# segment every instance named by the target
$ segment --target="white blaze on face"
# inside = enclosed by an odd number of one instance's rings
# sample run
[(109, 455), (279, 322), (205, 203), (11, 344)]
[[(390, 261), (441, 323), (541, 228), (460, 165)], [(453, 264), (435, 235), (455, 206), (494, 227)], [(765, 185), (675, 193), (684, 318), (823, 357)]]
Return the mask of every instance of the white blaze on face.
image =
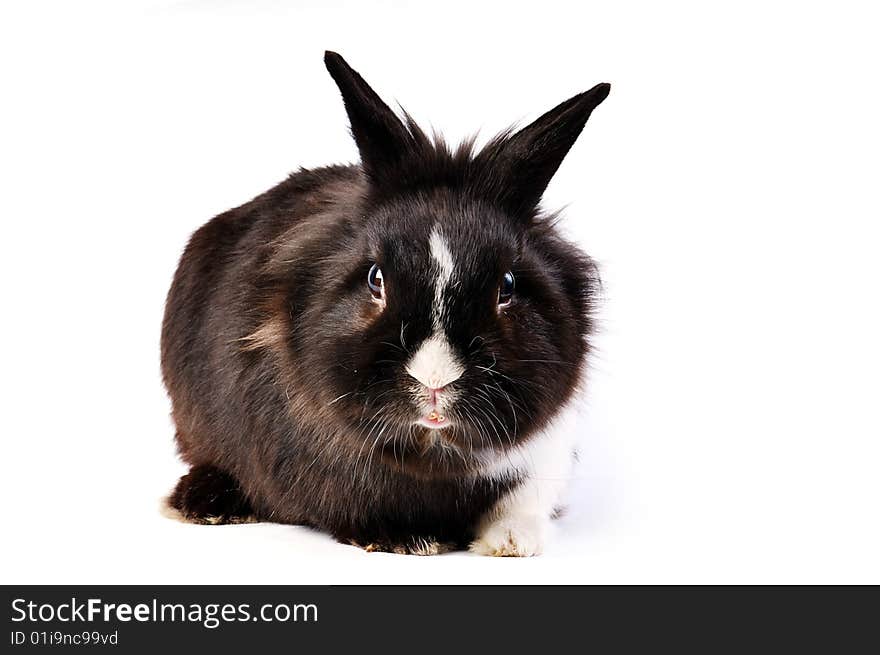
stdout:
[(423, 342), (406, 367), (407, 372), (427, 388), (441, 388), (462, 376), (464, 369), (449, 344), (443, 329), (442, 322), (446, 309), (444, 301), (445, 291), (449, 287), (454, 271), (454, 259), (444, 239), (436, 227), (432, 230), (429, 240), (430, 254), (433, 261), (436, 276), (434, 298), (432, 309), (433, 335)]
[(454, 269), (454, 261), (445, 241), (435, 226), (429, 238), (430, 253), (437, 270), (432, 318), (435, 335), (442, 331), (442, 318), (445, 313), (443, 297), (452, 277)]
[(438, 389), (443, 387), (457, 379), (462, 375), (463, 369), (451, 349), (444, 335), (436, 333), (423, 342), (406, 367), (407, 372), (426, 387)]

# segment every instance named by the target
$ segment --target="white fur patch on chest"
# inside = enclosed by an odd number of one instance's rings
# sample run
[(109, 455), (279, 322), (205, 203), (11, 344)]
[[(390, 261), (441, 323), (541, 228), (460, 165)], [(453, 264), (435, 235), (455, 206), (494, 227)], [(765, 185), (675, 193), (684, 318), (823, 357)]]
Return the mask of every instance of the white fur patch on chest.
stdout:
[(555, 430), (553, 425), (535, 435), (523, 444), (502, 452), (495, 452), (483, 456), (483, 464), (478, 473), (479, 476), (498, 479), (514, 476), (551, 478), (555, 480), (567, 480), (570, 475), (574, 457), (575, 441), (573, 433), (567, 430), (560, 430), (557, 423)]
[(525, 443), (503, 453), (495, 453), (486, 458), (484, 468), (476, 474), (497, 479), (513, 476), (519, 478), (519, 483), (498, 501), (479, 523), (476, 540), (470, 546), (471, 551), (484, 555), (507, 556), (529, 556), (541, 553), (550, 518), (558, 506), (573, 470), (575, 437), (572, 430), (559, 429), (557, 425), (535, 435)]

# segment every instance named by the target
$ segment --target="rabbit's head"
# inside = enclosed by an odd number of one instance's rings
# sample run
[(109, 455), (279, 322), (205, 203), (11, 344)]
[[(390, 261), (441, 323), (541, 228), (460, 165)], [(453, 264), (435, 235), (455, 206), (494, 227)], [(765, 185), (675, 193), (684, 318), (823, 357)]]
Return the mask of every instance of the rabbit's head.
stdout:
[(342, 95), (361, 158), (362, 176), (356, 181), (357, 201), (352, 201), (347, 187), (339, 191), (341, 200), (326, 211), (347, 211), (350, 218), (341, 222), (327, 221), (311, 240), (304, 228), (293, 226), (291, 241), (274, 254), (285, 284), (282, 304), (285, 358), (300, 389), (309, 389), (297, 410), (315, 415), (317, 402), (322, 420), (368, 455), (381, 456), (409, 470), (435, 475), (475, 467), (490, 453), (499, 453), (528, 439), (554, 416), (575, 390), (581, 378), (591, 326), (591, 299), (598, 283), (590, 259), (555, 233), (550, 219), (538, 213), (539, 198), (595, 107), (607, 97), (609, 85), (601, 84), (562, 103), (520, 131), (504, 133), (475, 154), (470, 143), (451, 151), (441, 140), (428, 138), (408, 116), (401, 120), (339, 55), (327, 52), (325, 62)]

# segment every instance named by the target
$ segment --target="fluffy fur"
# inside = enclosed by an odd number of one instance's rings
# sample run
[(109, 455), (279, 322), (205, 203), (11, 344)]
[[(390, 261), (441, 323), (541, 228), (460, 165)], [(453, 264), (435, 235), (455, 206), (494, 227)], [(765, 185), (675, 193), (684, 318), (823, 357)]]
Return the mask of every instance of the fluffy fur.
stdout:
[[(562, 103), (520, 131), (504, 133), (477, 153), (469, 142), (453, 151), (438, 138), (430, 139), (408, 116), (401, 120), (339, 55), (327, 52), (324, 63), (341, 91), (362, 163), (299, 171), (266, 193), (211, 220), (193, 235), (182, 257), (168, 296), (162, 335), (162, 371), (172, 403), (180, 455), (193, 468), (178, 484), (169, 501), (185, 518), (206, 523), (261, 520), (313, 526), (366, 549), (428, 554), (464, 547), (489, 555), (533, 555), (541, 551), (545, 530), (571, 462), (573, 446), (548, 427), (580, 383), (587, 353), (596, 276), (590, 258), (559, 236), (537, 207), (542, 193), (609, 86), (603, 83)], [(385, 296), (378, 302), (366, 284), (372, 265), (381, 266)], [(508, 270), (516, 278), (511, 302), (499, 305), (499, 288)], [(447, 425), (435, 430), (418, 422), (432, 406)]]

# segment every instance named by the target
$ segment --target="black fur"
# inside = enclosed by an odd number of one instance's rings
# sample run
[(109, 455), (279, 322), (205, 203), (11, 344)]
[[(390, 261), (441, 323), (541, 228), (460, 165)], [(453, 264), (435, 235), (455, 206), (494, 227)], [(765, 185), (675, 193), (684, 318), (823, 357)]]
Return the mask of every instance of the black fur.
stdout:
[(244, 522), (253, 516), (253, 511), (236, 480), (222, 470), (209, 465), (197, 465), (181, 478), (168, 500), (169, 506), (178, 511), (188, 520), (212, 524)]
[[(162, 372), (172, 401), (180, 454), (194, 469), (180, 481), (170, 503), (190, 517), (238, 515), (246, 510), (257, 519), (310, 525), (357, 544), (402, 544), (425, 538), (462, 546), (472, 539), (476, 522), (519, 481), (515, 474), (498, 479), (479, 475), (484, 461), (526, 441), (558, 412), (579, 384), (588, 347), (596, 275), (590, 259), (559, 236), (537, 207), (541, 195), (594, 108), (609, 94), (607, 83), (570, 99), (518, 132), (500, 136), (477, 154), (469, 143), (452, 152), (442, 141), (429, 139), (408, 117), (402, 122), (339, 55), (327, 53), (325, 62), (342, 93), (362, 165), (303, 170), (247, 204), (216, 217), (192, 235), (168, 296), (162, 335)], [(435, 432), (413, 424), (418, 413), (405, 363), (430, 333), (435, 279), (427, 243), (433, 225), (439, 225), (456, 259), (456, 285), (447, 290), (444, 332), (466, 371), (453, 385), (459, 396), (450, 412), (454, 425)], [(387, 295), (384, 310), (374, 302), (365, 281), (373, 262), (382, 267)], [(508, 269), (516, 276), (515, 300), (501, 312), (497, 302), (500, 280)]]

